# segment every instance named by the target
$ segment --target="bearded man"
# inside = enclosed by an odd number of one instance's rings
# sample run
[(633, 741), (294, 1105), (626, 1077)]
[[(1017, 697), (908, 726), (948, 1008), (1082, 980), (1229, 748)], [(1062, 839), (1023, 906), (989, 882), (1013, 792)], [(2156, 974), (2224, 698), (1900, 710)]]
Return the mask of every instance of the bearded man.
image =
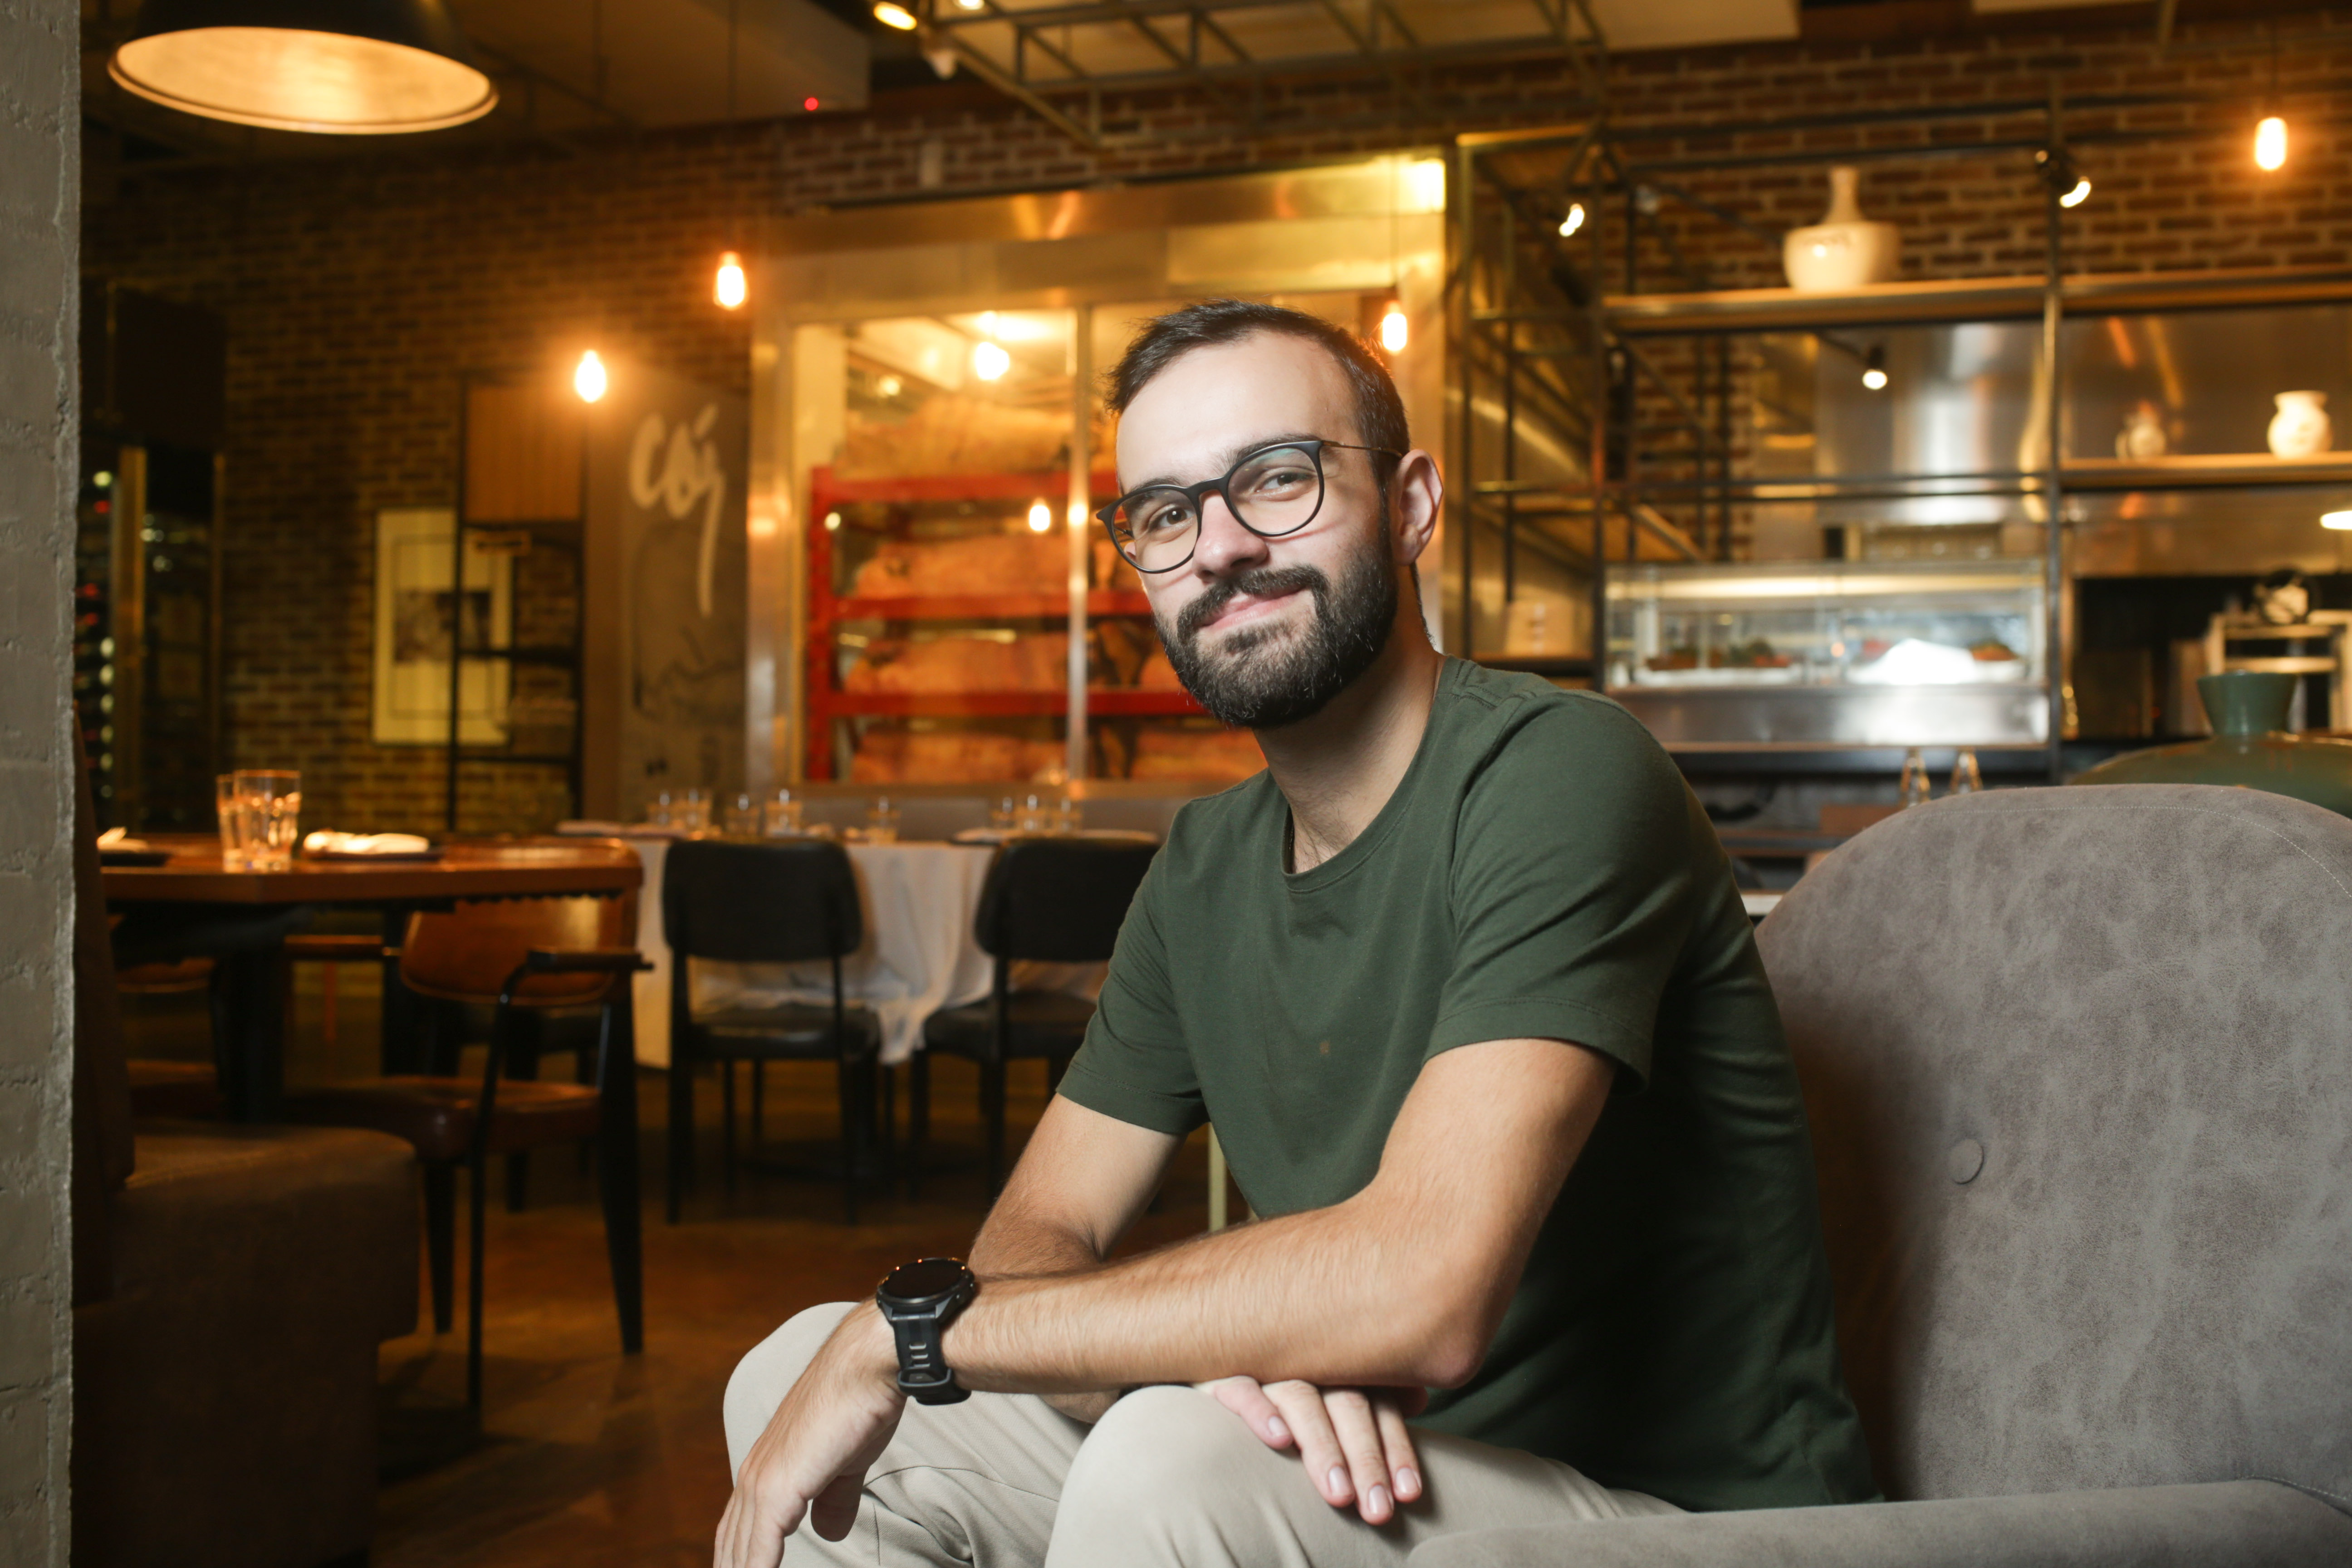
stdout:
[[(1267, 771), (1181, 812), (1122, 928), (1097, 1017), (964, 1265), (934, 1258), (894, 1271), (875, 1302), (803, 1312), (743, 1360), (726, 1398), (737, 1489), (719, 1531), (721, 1568), (794, 1563), (1399, 1565), (1422, 1541), (1470, 1527), (1862, 1500), (1874, 1492), (1858, 1424), (1840, 1376), (1803, 1112), (1775, 1008), (1725, 854), (1672, 762), (1628, 713), (1603, 699), (1442, 657), (1424, 634), (1415, 565), (1436, 529), (1443, 487), (1377, 357), (1318, 319), (1262, 304), (1216, 300), (1150, 322), (1112, 374), (1122, 500), (1101, 515), (1145, 583), (1173, 666), (1212, 714), (1256, 732)], [(1190, 1131), (1212, 1120), (1255, 1218), (1162, 1250), (1108, 1262)]]

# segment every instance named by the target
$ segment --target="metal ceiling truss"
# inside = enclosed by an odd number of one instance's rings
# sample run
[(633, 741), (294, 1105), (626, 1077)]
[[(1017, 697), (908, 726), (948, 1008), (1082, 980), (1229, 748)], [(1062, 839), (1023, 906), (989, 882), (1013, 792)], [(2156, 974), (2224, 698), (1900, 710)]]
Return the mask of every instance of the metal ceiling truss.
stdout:
[[(1570, 107), (1598, 108), (1603, 98), (1605, 39), (1585, 0), (1523, 0), (1540, 30), (1517, 38), (1433, 44), (1420, 37), (1393, 0), (1362, 0), (1351, 6), (1336, 0), (1082, 0), (1023, 7), (989, 0), (971, 10), (954, 0), (924, 0), (919, 25), (927, 48), (947, 52), (977, 77), (1021, 102), (1083, 146), (1097, 151), (1116, 139), (1105, 131), (1104, 102), (1107, 95), (1189, 90), (1205, 96), (1248, 134), (1270, 130), (1263, 90), (1269, 82), (1297, 78), (1376, 74), (1389, 79), (1400, 109), (1382, 121), (1435, 121), (1447, 107), (1430, 90), (1429, 74), (1447, 67), (1562, 58), (1571, 65), (1584, 104)], [(1342, 50), (1310, 54), (1254, 55), (1234, 35), (1239, 17), (1275, 10), (1317, 10), (1349, 45)], [(1161, 63), (1155, 68), (1089, 69), (1072, 37), (1076, 29), (1118, 29), (1147, 44)], [(975, 37), (983, 29), (1010, 36), (1010, 58), (983, 47)]]

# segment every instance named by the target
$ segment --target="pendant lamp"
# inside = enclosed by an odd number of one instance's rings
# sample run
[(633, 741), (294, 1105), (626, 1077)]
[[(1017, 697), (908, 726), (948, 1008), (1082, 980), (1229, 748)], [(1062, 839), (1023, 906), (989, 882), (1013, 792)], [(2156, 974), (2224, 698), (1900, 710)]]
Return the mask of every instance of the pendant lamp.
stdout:
[(111, 79), (131, 92), (190, 114), (269, 129), (321, 133), (375, 134), (429, 131), (460, 124), (486, 115), (498, 100), (495, 89), (440, 0), (145, 0), (134, 34), (109, 61)]

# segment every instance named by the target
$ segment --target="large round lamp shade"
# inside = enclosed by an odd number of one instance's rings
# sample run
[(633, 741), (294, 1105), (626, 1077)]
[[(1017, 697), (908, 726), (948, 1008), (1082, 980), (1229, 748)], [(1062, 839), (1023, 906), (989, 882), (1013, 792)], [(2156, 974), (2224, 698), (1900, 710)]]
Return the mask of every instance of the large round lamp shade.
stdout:
[(134, 36), (116, 51), (108, 67), (112, 79), (131, 92), (191, 114), (254, 126), (308, 132), (375, 134), (427, 131), (464, 123), (489, 112), (498, 96), (440, 0), (145, 0)]

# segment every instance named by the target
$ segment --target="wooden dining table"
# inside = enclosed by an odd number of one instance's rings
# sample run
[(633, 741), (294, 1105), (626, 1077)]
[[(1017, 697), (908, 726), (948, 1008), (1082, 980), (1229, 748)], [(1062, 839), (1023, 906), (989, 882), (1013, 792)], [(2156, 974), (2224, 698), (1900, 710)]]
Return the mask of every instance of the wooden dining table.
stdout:
[[(460, 901), (542, 897), (618, 897), (638, 890), (644, 880), (638, 858), (625, 843), (602, 839), (492, 839), (451, 841), (428, 858), (297, 858), (283, 870), (231, 869), (225, 865), (218, 839), (208, 836), (150, 836), (144, 842), (169, 857), (162, 865), (110, 865), (103, 869), (103, 889), (110, 910), (168, 935), (175, 928), (194, 932), (208, 912), (225, 923), (247, 917), (252, 935), (215, 954), (220, 999), (218, 1054), (228, 1115), (236, 1121), (268, 1122), (281, 1115), (284, 1082), (284, 931), (270, 932), (270, 914), (324, 908), (365, 909), (379, 913), (386, 948), (397, 948), (414, 912), (450, 909)], [(384, 960), (383, 1057), (385, 1072), (417, 1071), (416, 1043), (421, 1037), (418, 999), (400, 983), (396, 959)]]

